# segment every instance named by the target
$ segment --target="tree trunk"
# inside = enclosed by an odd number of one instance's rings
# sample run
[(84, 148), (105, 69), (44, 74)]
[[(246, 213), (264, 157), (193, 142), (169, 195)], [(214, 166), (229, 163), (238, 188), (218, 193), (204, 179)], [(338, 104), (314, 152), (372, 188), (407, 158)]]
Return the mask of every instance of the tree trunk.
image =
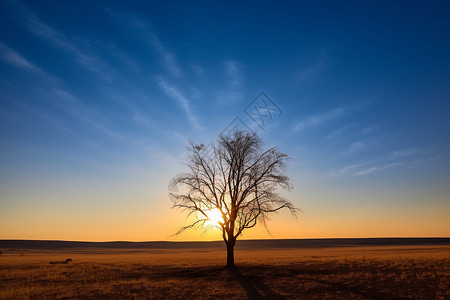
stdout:
[(227, 263), (226, 267), (229, 268), (231, 268), (235, 266), (234, 261), (234, 243), (232, 242), (228, 242), (227, 245)]

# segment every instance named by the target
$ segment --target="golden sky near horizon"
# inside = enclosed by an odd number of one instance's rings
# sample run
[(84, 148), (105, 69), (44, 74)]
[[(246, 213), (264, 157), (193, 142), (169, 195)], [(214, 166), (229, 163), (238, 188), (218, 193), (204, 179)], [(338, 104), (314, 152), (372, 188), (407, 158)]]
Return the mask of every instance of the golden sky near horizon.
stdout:
[[(39, 201), (25, 207), (3, 207), (11, 210), (11, 214), (6, 214), (0, 221), (0, 239), (46, 239), (92, 241), (115, 241), (119, 240), (136, 241), (169, 240), (179, 241), (198, 240), (221, 240), (221, 234), (217, 229), (205, 233), (201, 230), (189, 230), (177, 236), (172, 236), (184, 224), (185, 216), (175, 209), (171, 209), (171, 203), (166, 193), (160, 192), (152, 197), (152, 193), (146, 185), (136, 183), (131, 187), (120, 189), (88, 188), (84, 191), (72, 192), (68, 198), (77, 205), (68, 206), (57, 198), (59, 191), (54, 191), (53, 199), (48, 197), (50, 191), (46, 188), (34, 190), (32, 196)], [(403, 193), (385, 190), (376, 191), (372, 189), (367, 196), (360, 189), (346, 190), (338, 186), (327, 191), (323, 191), (317, 186), (302, 187), (293, 190), (288, 196), (291, 201), (302, 210), (297, 220), (286, 211), (273, 215), (269, 223), (270, 236), (262, 225), (245, 231), (241, 238), (248, 239), (323, 238), (358, 237), (450, 237), (449, 203), (446, 199), (445, 190), (440, 193), (425, 190), (421, 193)], [(423, 207), (422, 202), (425, 197), (432, 197), (436, 200)], [(97, 202), (91, 202), (88, 197), (95, 197)]]

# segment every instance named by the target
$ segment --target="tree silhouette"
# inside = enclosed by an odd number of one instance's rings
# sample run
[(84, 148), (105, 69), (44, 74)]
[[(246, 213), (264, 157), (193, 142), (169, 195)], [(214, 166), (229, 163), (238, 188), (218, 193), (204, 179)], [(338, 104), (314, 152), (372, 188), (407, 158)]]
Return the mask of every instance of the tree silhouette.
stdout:
[(253, 228), (259, 221), (267, 228), (268, 215), (286, 207), (295, 216), (298, 210), (291, 203), (278, 194), (278, 188), (290, 190), (292, 187), (289, 179), (285, 174), (285, 163), (287, 155), (278, 151), (276, 147), (263, 151), (263, 142), (257, 134), (237, 130), (227, 135), (220, 135), (216, 144), (211, 145), (211, 152), (209, 153), (204, 145), (195, 145), (191, 142), (188, 148), (188, 161), (189, 173), (174, 178), (172, 184), (183, 187), (183, 193), (173, 194), (175, 207), (188, 212), (188, 224), (180, 229), (177, 234), (191, 228), (202, 228), (206, 230), (216, 227), (220, 229), (227, 248), (227, 267), (234, 267), (234, 247), (237, 239), (245, 229)]

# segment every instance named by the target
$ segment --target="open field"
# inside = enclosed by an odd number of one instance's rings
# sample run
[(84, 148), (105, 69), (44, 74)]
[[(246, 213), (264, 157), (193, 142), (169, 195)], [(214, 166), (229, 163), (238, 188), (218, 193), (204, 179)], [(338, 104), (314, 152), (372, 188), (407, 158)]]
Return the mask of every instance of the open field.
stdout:
[[(450, 299), (450, 245), (399, 246), (370, 246), (279, 248), (238, 248), (235, 253), (237, 268), (229, 270), (223, 267), (225, 263), (225, 250), (220, 247), (171, 249), (121, 249), (87, 248), (48, 250), (38, 249), (4, 250), (0, 258), (0, 299), (43, 298), (69, 299), (74, 298), (140, 299), (145, 298), (204, 298), (208, 299), (227, 298), (259, 298), (276, 299), (291, 298), (314, 299), (354, 298), (361, 299)], [(52, 261), (62, 261), (68, 258), (74, 260), (68, 264), (48, 264)]]

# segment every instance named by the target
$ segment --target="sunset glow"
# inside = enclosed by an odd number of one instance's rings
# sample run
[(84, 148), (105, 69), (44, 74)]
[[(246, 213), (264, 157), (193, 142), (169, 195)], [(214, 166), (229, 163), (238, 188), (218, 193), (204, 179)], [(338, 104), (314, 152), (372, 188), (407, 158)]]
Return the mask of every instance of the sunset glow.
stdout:
[(208, 216), (208, 221), (205, 222), (205, 225), (208, 226), (218, 227), (221, 224), (219, 223), (223, 223), (223, 218), (221, 213), (219, 209), (215, 208), (206, 212)]

